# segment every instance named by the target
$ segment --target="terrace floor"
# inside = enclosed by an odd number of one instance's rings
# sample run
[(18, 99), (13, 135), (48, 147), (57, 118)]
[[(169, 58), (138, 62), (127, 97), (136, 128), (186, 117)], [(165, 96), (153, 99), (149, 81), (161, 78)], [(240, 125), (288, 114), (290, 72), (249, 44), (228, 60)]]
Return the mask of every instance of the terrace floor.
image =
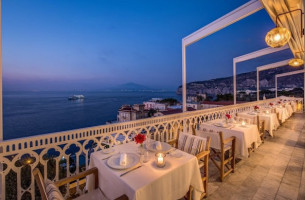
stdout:
[(234, 174), (227, 176), (224, 182), (220, 182), (219, 174), (212, 162), (210, 162), (209, 177), (209, 194), (207, 200), (230, 199), (234, 200), (243, 199), (241, 200), (250, 199), (257, 200), (274, 199), (278, 200), (287, 199), (295, 200), (293, 199), (305, 200), (305, 194), (305, 117), (305, 113), (295, 113), (292, 117), (283, 124), (275, 133), (275, 138), (267, 137), (264, 144), (259, 147), (255, 152), (251, 154), (250, 158), (243, 160), (238, 163)]

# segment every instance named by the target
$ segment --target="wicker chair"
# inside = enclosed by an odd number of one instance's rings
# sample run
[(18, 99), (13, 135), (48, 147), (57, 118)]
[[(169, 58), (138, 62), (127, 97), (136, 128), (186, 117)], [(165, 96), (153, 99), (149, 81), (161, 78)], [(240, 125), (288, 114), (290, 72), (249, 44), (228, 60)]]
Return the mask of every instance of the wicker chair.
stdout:
[[(197, 158), (199, 163), (199, 167), (201, 172), (201, 177), (203, 184), (205, 192), (201, 194), (201, 198), (203, 198), (207, 196), (208, 194), (208, 165), (210, 150), (209, 152), (210, 146), (210, 141), (211, 141), (210, 137), (207, 137), (206, 140), (205, 144), (205, 148), (202, 151), (195, 155)], [(198, 140), (202, 140), (204, 138), (200, 138), (191, 134), (180, 133), (177, 138), (173, 140), (168, 142), (171, 146), (178, 148), (179, 148), (179, 137), (181, 137), (184, 135), (188, 136), (189, 137), (194, 137), (200, 139)], [(187, 193), (186, 198), (189, 200), (193, 199), (191, 193), (192, 195), (193, 188), (190, 186), (189, 192)]]
[[(76, 198), (74, 199), (80, 200), (82, 199), (87, 200), (92, 199), (107, 200), (107, 199), (99, 188), (98, 179), (98, 169), (96, 168), (92, 168), (88, 170), (80, 173), (76, 175), (62, 179), (54, 183), (57, 188), (80, 179), (84, 178), (89, 175), (93, 174), (95, 177), (95, 190), (91, 192), (87, 193)], [(41, 199), (44, 200), (49, 200), (44, 180), (38, 168), (33, 169), (33, 176), (36, 181), (41, 195)], [(122, 195), (122, 196), (116, 199), (117, 200), (128, 200), (128, 198), (126, 195)]]
[(231, 173), (234, 173), (235, 167), (235, 154), (236, 140), (235, 136), (231, 136), (231, 137), (225, 139), (222, 132), (215, 132), (211, 130), (201, 130), (197, 132), (197, 135), (201, 137), (210, 137), (212, 141), (213, 145), (211, 147), (211, 152), (210, 157), (212, 161), (218, 169), (220, 174), (220, 178), (222, 182), (223, 181), (225, 177)]

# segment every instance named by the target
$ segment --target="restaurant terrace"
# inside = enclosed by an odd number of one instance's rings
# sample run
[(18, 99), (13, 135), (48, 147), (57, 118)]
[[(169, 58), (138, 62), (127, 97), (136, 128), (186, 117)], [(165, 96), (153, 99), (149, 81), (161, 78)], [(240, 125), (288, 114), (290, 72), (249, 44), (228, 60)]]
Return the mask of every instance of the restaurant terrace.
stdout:
[[(7, 200), (16, 199), (20, 200), (29, 199), (117, 199), (126, 200), (209, 199), (278, 199), (305, 200), (305, 129), (304, 98), (281, 96), (276, 94), (276, 98), (268, 99), (260, 97), (259, 80), (260, 71), (288, 65), (300, 69), (296, 71), (276, 75), (275, 80), (282, 77), (304, 74), (304, 0), (250, 0), (241, 6), (182, 39), (182, 88), (183, 112), (179, 113), (121, 123), (111, 124), (8, 140), (3, 140), (2, 78), (2, 64), (0, 64), (0, 177), (0, 199)], [(263, 9), (267, 11), (276, 26), (266, 34), (267, 47), (232, 59), (234, 96), (234, 104), (201, 110), (187, 111), (186, 100), (187, 91), (186, 68), (186, 51), (188, 46), (212, 34)], [(268, 54), (273, 54), (289, 48), (293, 55), (291, 59), (273, 63), (263, 66), (257, 66), (257, 101), (238, 103), (236, 96), (236, 64)], [(0, 50), (0, 63), (2, 62)]]

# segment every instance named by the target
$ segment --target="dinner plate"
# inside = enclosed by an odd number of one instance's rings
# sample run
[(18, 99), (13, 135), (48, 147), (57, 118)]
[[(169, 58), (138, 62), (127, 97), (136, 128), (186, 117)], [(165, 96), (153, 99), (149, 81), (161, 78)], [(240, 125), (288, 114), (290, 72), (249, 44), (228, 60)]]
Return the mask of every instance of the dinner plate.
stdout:
[(169, 154), (173, 157), (178, 158), (180, 158), (184, 155), (180, 152), (172, 152)]
[(106, 148), (108, 149), (103, 149), (101, 152), (104, 154), (109, 154), (115, 152), (115, 149), (113, 148)]
[(138, 155), (133, 153), (126, 153), (127, 155), (127, 160), (126, 165), (120, 165), (120, 154), (117, 154), (111, 157), (107, 160), (107, 165), (112, 168), (121, 170), (126, 169), (133, 167), (139, 163), (140, 161), (140, 159)]
[(156, 143), (154, 142), (155, 143), (151, 143), (147, 145), (147, 149), (150, 151), (155, 152), (168, 152), (171, 148), (171, 147), (168, 143), (160, 142), (161, 144), (161, 148), (162, 146), (161, 150), (157, 150), (156, 147)]
[(229, 128), (231, 125), (230, 124), (220, 123), (214, 123), (213, 125), (218, 127)]
[(258, 113), (250, 112), (247, 114), (252, 115), (256, 115)]

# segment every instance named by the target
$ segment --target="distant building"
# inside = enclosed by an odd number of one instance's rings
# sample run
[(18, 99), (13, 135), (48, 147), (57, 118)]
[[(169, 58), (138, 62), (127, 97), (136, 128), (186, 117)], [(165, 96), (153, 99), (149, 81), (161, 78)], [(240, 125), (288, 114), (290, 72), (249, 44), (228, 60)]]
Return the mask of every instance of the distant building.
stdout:
[(188, 107), (190, 107), (196, 110), (198, 110), (203, 109), (201, 104), (198, 102), (187, 102), (186, 105)]
[(148, 110), (145, 109), (145, 105), (143, 104), (136, 104), (132, 106), (128, 105), (124, 105), (118, 110), (117, 121), (120, 122), (125, 122), (139, 119), (143, 119), (148, 117)]
[(149, 101), (143, 102), (144, 106), (145, 104), (145, 109), (148, 110), (152, 109), (157, 110), (166, 110), (168, 106), (168, 105), (164, 103), (160, 103), (159, 101), (163, 100), (160, 98), (153, 98)]
[(188, 95), (187, 98), (187, 102), (197, 102), (197, 95)]
[(201, 94), (189, 95), (187, 97), (187, 102), (197, 102), (205, 100), (207, 96), (208, 95), (204, 94), (199, 93)]

